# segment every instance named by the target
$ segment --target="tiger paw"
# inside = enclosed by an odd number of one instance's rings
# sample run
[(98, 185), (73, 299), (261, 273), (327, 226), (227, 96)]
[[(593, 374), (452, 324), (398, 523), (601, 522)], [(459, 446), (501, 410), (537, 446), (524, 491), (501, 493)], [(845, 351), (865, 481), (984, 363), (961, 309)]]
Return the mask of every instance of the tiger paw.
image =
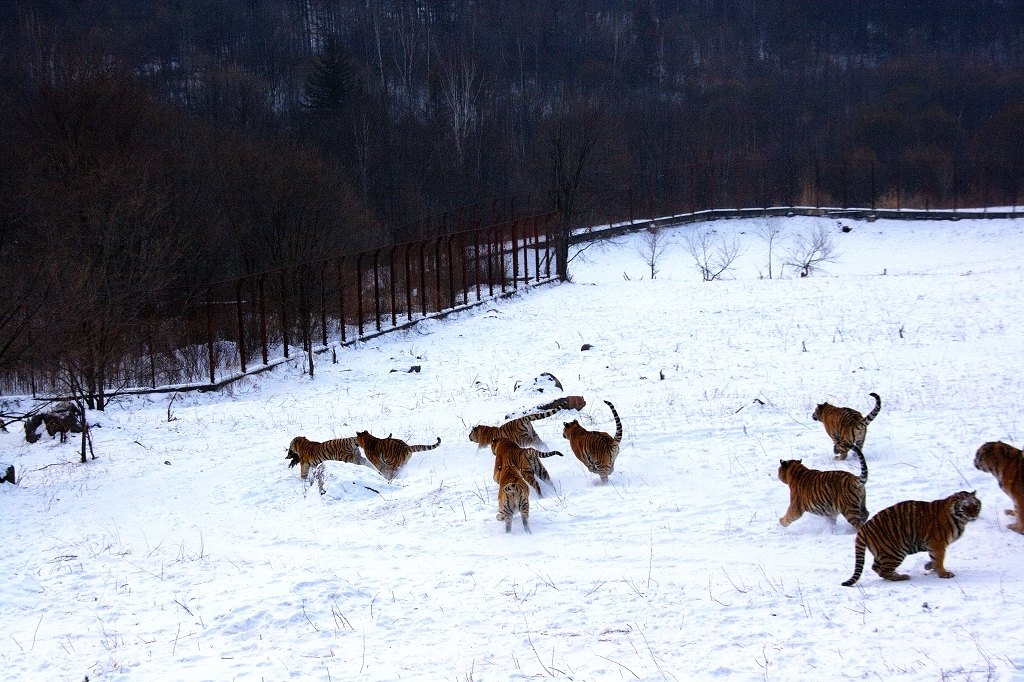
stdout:
[(1006, 526), (1009, 529), (1018, 533), (1024, 534), (1024, 526), (1018, 523), (1013, 523)]
[(953, 572), (946, 570), (937, 571), (937, 575), (941, 578), (947, 579), (955, 577), (955, 574)]

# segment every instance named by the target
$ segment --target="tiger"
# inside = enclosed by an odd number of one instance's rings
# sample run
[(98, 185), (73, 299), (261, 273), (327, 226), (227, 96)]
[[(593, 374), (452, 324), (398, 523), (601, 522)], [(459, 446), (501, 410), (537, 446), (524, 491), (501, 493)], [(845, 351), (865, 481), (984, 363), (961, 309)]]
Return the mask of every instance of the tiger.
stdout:
[(853, 443), (863, 450), (867, 427), (878, 414), (881, 407), (881, 400), (877, 392), (868, 394), (875, 399), (876, 404), (873, 410), (864, 416), (853, 408), (834, 406), (826, 402), (818, 405), (812, 415), (812, 419), (822, 423), (828, 435), (832, 438), (834, 445), (834, 454), (837, 459), (845, 460), (849, 451), (848, 444)]
[(805, 512), (829, 518), (834, 523), (839, 513), (855, 528), (860, 527), (868, 518), (865, 487), (868, 477), (868, 469), (865, 457), (857, 445), (849, 445), (861, 461), (861, 473), (859, 477), (845, 471), (821, 471), (807, 468), (800, 460), (780, 460), (778, 478), (790, 487), (790, 503), (785, 515), (778, 520), (784, 528), (800, 518)]
[(1005, 514), (1016, 517), (1014, 523), (1008, 524), (1007, 528), (1019, 533), (1024, 533), (1024, 452), (1008, 444), (996, 441), (983, 444), (976, 452), (974, 464), (977, 469), (995, 476), (999, 486), (1011, 499), (1015, 509), (1006, 509)]
[(619, 416), (611, 402), (604, 400), (605, 404), (609, 406), (614, 418), (616, 426), (616, 434), (612, 436), (604, 432), (590, 431), (581, 426), (577, 419), (570, 422), (564, 423), (563, 437), (567, 439), (574, 454), (586, 467), (591, 473), (598, 474), (602, 483), (606, 483), (610, 474), (613, 473), (615, 461), (618, 455), (622, 436), (622, 426)]
[(431, 450), (437, 448), (441, 443), (440, 436), (433, 445), (409, 445), (402, 440), (389, 437), (383, 439), (375, 437), (366, 431), (359, 431), (356, 436), (358, 444), (363, 450), (367, 459), (387, 481), (391, 481), (408, 461), (412, 453)]
[(866, 548), (870, 549), (875, 558), (871, 568), (885, 580), (900, 581), (909, 579), (910, 575), (897, 573), (897, 569), (907, 555), (927, 550), (930, 560), (923, 566), (926, 571), (934, 569), (940, 578), (952, 578), (955, 574), (944, 567), (945, 554), (949, 545), (961, 537), (967, 524), (979, 517), (982, 506), (974, 491), (960, 491), (946, 498), (932, 501), (903, 501), (882, 510), (858, 528), (855, 543), (855, 567), (852, 576), (842, 584), (849, 587), (858, 581), (862, 573)]
[(516, 512), (520, 514), (524, 530), (528, 533), (532, 533), (529, 527), (529, 485), (520, 470), (516, 467), (503, 467), (497, 476), (498, 490), (498, 507), (497, 520), (505, 522), (505, 533), (511, 533), (512, 517)]
[(290, 460), (289, 469), (300, 464), (300, 478), (306, 481), (309, 470), (325, 461), (337, 461), (360, 465), (366, 465), (367, 461), (362, 455), (355, 437), (333, 439), (322, 442), (311, 441), (303, 436), (298, 436), (293, 439), (287, 449), (286, 458)]
[(541, 441), (531, 422), (549, 417), (557, 413), (559, 409), (551, 409), (510, 420), (498, 427), (481, 424), (474, 426), (469, 433), (469, 440), (478, 444), (478, 449), (490, 445), (495, 439), (507, 439), (522, 447), (528, 447)]
[(67, 433), (82, 433), (84, 422), (80, 410), (73, 404), (66, 402), (58, 403), (50, 412), (37, 412), (27, 417), (24, 424), (26, 441), (30, 443), (36, 443), (41, 437), (39, 430), (40, 425), (44, 425), (48, 435), (52, 438), (59, 434), (61, 443), (67, 442)]
[(509, 439), (500, 438), (492, 441), (491, 447), (495, 458), (493, 475), (494, 481), (499, 483), (503, 470), (510, 467), (518, 469), (527, 483), (537, 491), (538, 497), (543, 497), (538, 478), (551, 486), (551, 478), (540, 459), (555, 456), (565, 456), (559, 451), (541, 451), (534, 448), (527, 448), (521, 447)]

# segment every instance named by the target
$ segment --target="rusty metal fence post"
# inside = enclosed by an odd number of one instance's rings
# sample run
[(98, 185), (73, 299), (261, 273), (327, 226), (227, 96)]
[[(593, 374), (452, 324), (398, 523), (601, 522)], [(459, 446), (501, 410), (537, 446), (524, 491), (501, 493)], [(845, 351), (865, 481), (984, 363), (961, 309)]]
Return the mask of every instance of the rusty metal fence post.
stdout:
[(453, 243), (454, 235), (450, 235), (446, 238), (447, 252), (447, 257), (449, 289), (449, 308), (455, 308), (457, 304), (456, 281), (454, 275), (453, 248)]
[(395, 261), (395, 257), (398, 246), (392, 246), (389, 256), (390, 299), (391, 315), (391, 323), (392, 327), (397, 326), (397, 294), (396, 290), (397, 286)]
[(215, 351), (212, 312), (212, 287), (207, 285), (206, 292), (206, 316), (207, 338), (210, 384), (214, 384), (216, 381), (215, 371), (216, 367), (215, 362)]
[(518, 228), (521, 222), (517, 220), (510, 223), (510, 246), (511, 250), (513, 271), (512, 272), (512, 287), (514, 291), (518, 290), (519, 266), (519, 251)]
[(260, 275), (258, 282), (258, 289), (260, 325), (260, 335), (261, 341), (263, 366), (269, 365), (269, 356), (267, 322), (265, 299), (265, 275)]
[(495, 228), (495, 237), (498, 242), (499, 263), (500, 288), (502, 293), (506, 292), (507, 283), (505, 270), (506, 254), (503, 224), (498, 224)]
[(282, 269), (279, 273), (280, 293), (280, 308), (281, 312), (280, 327), (282, 335), (283, 353), (286, 359), (290, 358), (289, 351), (290, 344), (286, 296), (287, 291), (285, 270)]
[(361, 253), (356, 256), (356, 274), (357, 272), (356, 285), (357, 317), (358, 335), (361, 337), (364, 333), (363, 298), (363, 289), (362, 285), (363, 279), (362, 259), (364, 254)]
[(427, 307), (426, 276), (426, 258), (425, 254), (427, 245), (427, 240), (420, 241), (419, 256), (419, 264), (420, 294), (421, 312), (423, 316), (427, 316)]
[(434, 258), (433, 263), (434, 267), (435, 301), (436, 309), (441, 311), (444, 307), (444, 301), (442, 289), (442, 258), (441, 245), (444, 237), (438, 237), (433, 240), (433, 246)]
[(240, 277), (236, 283), (236, 311), (237, 315), (238, 347), (238, 352), (241, 374), (247, 373), (246, 362), (245, 328), (243, 311), (242, 292), (243, 281)]
[(347, 333), (345, 297), (344, 269), (345, 255), (337, 259), (338, 281), (338, 301), (339, 329), (340, 341), (343, 345), (347, 340)]
[(375, 328), (378, 332), (382, 330), (381, 321), (380, 289), (379, 262), (380, 248), (373, 252), (373, 271), (374, 303)]
[(476, 294), (476, 298), (478, 302), (481, 300), (481, 285), (480, 248), (480, 224), (478, 219), (476, 228), (473, 233), (474, 241), (474, 278)]
[(413, 317), (413, 306), (412, 295), (413, 289), (410, 259), (410, 249), (413, 244), (407, 243), (403, 250), (404, 265), (406, 302), (406, 311), (407, 321), (412, 321)]
[(321, 328), (321, 337), (322, 345), (325, 349), (328, 345), (328, 323), (326, 305), (326, 284), (325, 275), (326, 265), (322, 264), (319, 270), (319, 283), (320, 287), (319, 304)]
[(537, 282), (541, 282), (541, 234), (540, 230), (541, 220), (538, 216), (534, 216), (534, 275)]

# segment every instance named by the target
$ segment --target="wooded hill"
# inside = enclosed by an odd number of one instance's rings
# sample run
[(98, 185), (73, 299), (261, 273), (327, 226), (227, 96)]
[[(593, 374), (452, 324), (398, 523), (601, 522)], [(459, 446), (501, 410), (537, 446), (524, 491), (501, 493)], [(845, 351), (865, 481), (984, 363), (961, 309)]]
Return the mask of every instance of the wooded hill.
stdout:
[(557, 209), (568, 224), (582, 225), (618, 217), (723, 205), (848, 205), (959, 206), (1018, 203), (1024, 150), (1024, 2), (1017, 0), (930, 0), (926, 2), (785, 0), (596, 1), (338, 0), (17, 1), (0, 14), (0, 276), (8, 302), (0, 307), (0, 358), (17, 356), (35, 327), (35, 340), (82, 337), (99, 310), (151, 318), (203, 284), (420, 236), (440, 224), (419, 219), (473, 206), (478, 214)]

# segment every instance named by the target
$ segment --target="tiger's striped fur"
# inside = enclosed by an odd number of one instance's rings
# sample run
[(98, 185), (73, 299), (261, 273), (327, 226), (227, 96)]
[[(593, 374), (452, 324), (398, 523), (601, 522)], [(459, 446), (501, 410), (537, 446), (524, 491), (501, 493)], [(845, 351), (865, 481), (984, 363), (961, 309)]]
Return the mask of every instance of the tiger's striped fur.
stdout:
[(532, 533), (529, 527), (529, 485), (518, 468), (509, 466), (502, 469), (498, 478), (498, 507), (497, 520), (505, 522), (505, 533), (511, 533), (512, 518), (515, 513), (519, 513), (521, 518), (524, 530), (528, 533)]
[(928, 552), (930, 560), (924, 566), (925, 570), (934, 569), (940, 578), (951, 578), (955, 575), (944, 567), (945, 554), (949, 545), (961, 537), (968, 523), (977, 519), (981, 510), (981, 503), (974, 492), (960, 491), (946, 498), (932, 501), (903, 501), (882, 510), (858, 528), (855, 543), (855, 566), (853, 574), (843, 585), (852, 586), (858, 581), (862, 573), (866, 548), (870, 549), (875, 558), (871, 568), (884, 579), (894, 581), (909, 580), (909, 575), (897, 573), (896, 569), (908, 555), (924, 551)]
[(806, 513), (827, 517), (833, 522), (840, 513), (854, 527), (860, 527), (868, 518), (865, 487), (868, 476), (868, 469), (865, 457), (857, 445), (848, 444), (861, 461), (861, 473), (859, 477), (845, 471), (822, 471), (808, 468), (799, 460), (780, 460), (778, 478), (790, 487), (790, 503), (785, 515), (778, 520), (785, 528)]
[(996, 479), (1000, 488), (1010, 497), (1014, 505), (1014, 509), (1006, 509), (1004, 513), (1015, 517), (1014, 523), (1008, 524), (1007, 528), (1019, 533), (1024, 533), (1024, 452), (1008, 444), (999, 441), (984, 443), (976, 452), (974, 463), (978, 470), (992, 474)]
[(367, 459), (387, 481), (391, 481), (408, 461), (413, 453), (431, 450), (439, 447), (441, 441), (439, 437), (434, 445), (409, 445), (402, 440), (389, 437), (383, 439), (375, 437), (366, 431), (359, 431), (356, 436), (357, 442), (364, 452)]
[(542, 480), (550, 485), (551, 480), (550, 476), (540, 459), (555, 456), (564, 456), (560, 451), (541, 451), (535, 448), (527, 448), (521, 447), (509, 439), (495, 439), (490, 446), (495, 457), (493, 476), (495, 482), (500, 482), (502, 472), (507, 468), (514, 468), (518, 469), (527, 483), (535, 489), (539, 497), (544, 497), (537, 479)]
[(867, 427), (878, 414), (881, 407), (881, 400), (877, 392), (868, 394), (875, 399), (876, 404), (873, 410), (866, 415), (862, 415), (854, 408), (834, 406), (826, 402), (818, 405), (812, 414), (812, 419), (821, 422), (834, 444), (834, 454), (837, 459), (846, 459), (849, 449), (848, 444), (854, 444), (863, 450)]
[(286, 458), (290, 460), (289, 469), (300, 464), (300, 476), (303, 480), (307, 479), (309, 470), (325, 461), (338, 461), (361, 465), (367, 464), (367, 460), (362, 456), (355, 437), (351, 437), (328, 440), (324, 442), (311, 441), (303, 436), (298, 436), (293, 439), (288, 447)]
[(539, 437), (531, 422), (549, 417), (557, 413), (557, 408), (545, 411), (527, 415), (509, 421), (497, 427), (480, 424), (472, 428), (469, 435), (469, 440), (478, 444), (479, 449), (485, 447), (499, 439), (507, 439), (522, 447), (528, 447), (539, 442)]
[(604, 400), (605, 404), (609, 406), (614, 418), (616, 426), (616, 432), (614, 436), (598, 431), (590, 431), (581, 426), (577, 419), (564, 424), (563, 435), (569, 442), (572, 450), (575, 455), (591, 473), (598, 474), (602, 483), (607, 482), (609, 476), (614, 470), (615, 462), (619, 452), (622, 435), (622, 425), (618, 414), (611, 402)]

